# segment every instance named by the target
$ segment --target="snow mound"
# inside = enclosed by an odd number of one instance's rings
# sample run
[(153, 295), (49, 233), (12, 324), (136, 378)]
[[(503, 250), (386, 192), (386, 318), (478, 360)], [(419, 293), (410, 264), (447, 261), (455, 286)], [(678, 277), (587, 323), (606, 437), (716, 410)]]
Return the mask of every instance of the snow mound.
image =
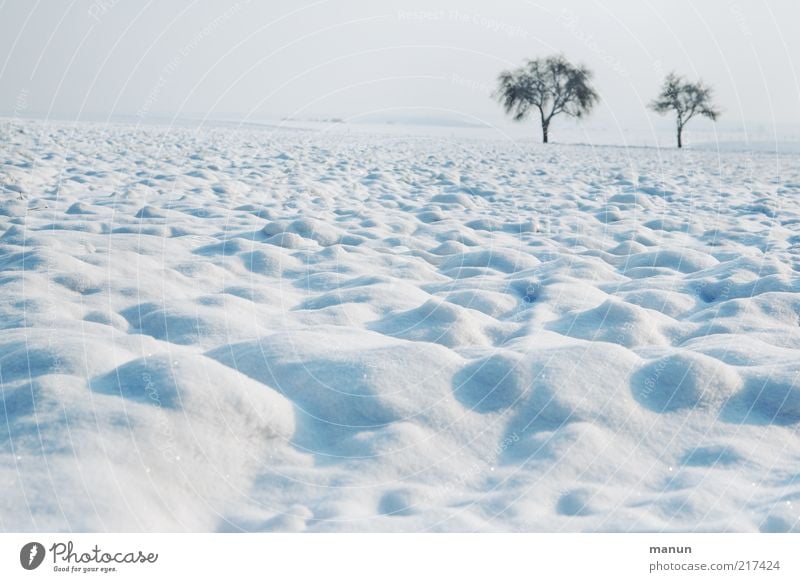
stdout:
[(682, 273), (692, 273), (701, 270), (713, 267), (719, 262), (707, 254), (695, 251), (687, 250), (676, 251), (672, 250), (660, 250), (656, 251), (633, 254), (627, 257), (627, 268), (648, 267), (662, 267), (678, 271)]
[(259, 248), (255, 250), (247, 252), (243, 252), (240, 256), (245, 267), (254, 274), (276, 277), (280, 277), (291, 271), (302, 271), (302, 264), (297, 259), (275, 249), (271, 246), (264, 248)]
[[(274, 387), (295, 404), (306, 434), (300, 437), (305, 446), (327, 447), (331, 444), (322, 437), (330, 434), (379, 428), (388, 424), (420, 417), (447, 415), (447, 410), (452, 408), (452, 400), (449, 396), (452, 375), (461, 359), (444, 347), (394, 340), (371, 332), (347, 333), (332, 329), (276, 334), (254, 342), (234, 344), (212, 351), (208, 355), (252, 378)], [(335, 350), (330, 349), (332, 336), (337, 338)]]
[(136, 305), (120, 312), (128, 321), (132, 329), (157, 339), (176, 344), (185, 345), (197, 344), (206, 345), (218, 343), (233, 339), (251, 337), (259, 334), (263, 330), (258, 322), (253, 320), (251, 312), (236, 309), (230, 306), (224, 310), (200, 303), (177, 305), (166, 307), (153, 302)]
[(568, 423), (588, 421), (602, 425), (613, 426), (614, 422), (631, 414), (630, 395), (626, 389), (635, 371), (640, 365), (640, 359), (629, 350), (610, 344), (595, 344), (587, 343), (527, 354), (532, 359), (531, 372), (535, 387), (526, 406), (521, 407), (513, 426), (522, 426), (521, 432), (531, 433), (537, 430), (551, 430)]
[(91, 386), (95, 392), (123, 398), (142, 405), (181, 412), (202, 423), (196, 428), (201, 429), (203, 424), (222, 426), (222, 433), (231, 432), (238, 438), (291, 438), (294, 431), (294, 413), (291, 403), (276, 391), (208, 358), (192, 355), (160, 354), (131, 361), (92, 381)]
[(521, 356), (514, 354), (499, 353), (482, 358), (461, 369), (454, 379), (454, 391), (457, 399), (469, 409), (484, 413), (507, 409), (517, 403), (530, 388), (530, 379), (526, 364)]
[(590, 340), (616, 343), (626, 347), (659, 346), (669, 345), (668, 337), (674, 327), (674, 321), (658, 313), (620, 300), (609, 298), (600, 305), (589, 310), (567, 315), (547, 326), (551, 329), (572, 337)]
[(379, 321), (371, 325), (372, 329), (388, 335), (414, 341), (421, 341), (437, 343), (450, 348), (476, 346), (489, 346), (493, 344), (493, 337), (500, 331), (497, 322), (493, 319), (473, 310), (466, 309), (451, 303), (432, 298), (416, 308), (390, 314)]
[(795, 365), (783, 366), (759, 367), (748, 370), (747, 378), (744, 388), (731, 403), (729, 411), (734, 420), (762, 424), (794, 425), (800, 422), (800, 372)]
[(733, 368), (713, 358), (692, 352), (683, 351), (661, 357), (645, 365), (634, 380), (633, 389), (638, 402), (653, 411), (663, 413), (691, 409), (718, 409), (739, 390), (742, 380)]
[(302, 238), (314, 241), (321, 246), (330, 246), (342, 242), (344, 234), (338, 229), (319, 220), (308, 218), (304, 218), (291, 221), (279, 221), (271, 222), (263, 227), (263, 233), (269, 237), (273, 237), (290, 233), (300, 236)]
[(442, 271), (457, 271), (474, 267), (491, 269), (506, 273), (512, 273), (534, 268), (541, 263), (530, 254), (515, 252), (510, 252), (504, 249), (491, 249), (457, 254), (451, 256), (441, 264)]

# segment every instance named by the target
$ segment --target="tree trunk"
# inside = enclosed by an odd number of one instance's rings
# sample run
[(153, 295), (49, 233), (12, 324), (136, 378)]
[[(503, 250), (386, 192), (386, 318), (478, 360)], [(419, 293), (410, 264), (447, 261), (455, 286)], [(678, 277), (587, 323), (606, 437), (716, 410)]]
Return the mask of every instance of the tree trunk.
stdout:
[(682, 148), (682, 129), (683, 129), (680, 125), (677, 130), (677, 146), (679, 149)]
[(542, 133), (543, 143), (548, 143), (548, 133), (549, 125), (547, 124), (542, 124)]

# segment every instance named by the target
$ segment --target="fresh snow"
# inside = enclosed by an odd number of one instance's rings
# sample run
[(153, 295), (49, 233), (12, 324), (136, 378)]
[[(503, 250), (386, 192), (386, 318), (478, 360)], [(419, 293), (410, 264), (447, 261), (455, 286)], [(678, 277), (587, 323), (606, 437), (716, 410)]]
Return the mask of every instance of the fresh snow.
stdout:
[(2, 394), (0, 529), (10, 531), (784, 531), (800, 529), (800, 163), (796, 156), (751, 152), (549, 145), (490, 138), (358, 132), (215, 127), (144, 127), (7, 120), (0, 123), (4, 146), (0, 176), (0, 382)]

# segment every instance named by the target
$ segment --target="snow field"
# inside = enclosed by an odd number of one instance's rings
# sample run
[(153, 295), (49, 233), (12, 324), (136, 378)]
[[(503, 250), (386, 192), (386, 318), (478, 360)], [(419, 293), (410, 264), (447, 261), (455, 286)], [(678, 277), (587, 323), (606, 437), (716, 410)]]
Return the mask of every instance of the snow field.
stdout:
[(0, 172), (0, 369), (4, 425), (0, 432), (0, 528), (7, 530), (216, 531), (786, 531), (799, 529), (800, 361), (800, 165), (792, 156), (514, 143), (499, 140), (209, 128), (200, 129), (5, 122), (1, 125), (6, 147)]

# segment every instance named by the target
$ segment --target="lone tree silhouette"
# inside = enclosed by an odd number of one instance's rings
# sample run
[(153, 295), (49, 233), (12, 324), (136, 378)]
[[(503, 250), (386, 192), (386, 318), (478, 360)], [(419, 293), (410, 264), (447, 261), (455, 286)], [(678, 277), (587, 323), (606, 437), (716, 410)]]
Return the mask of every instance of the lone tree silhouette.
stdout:
[(525, 66), (509, 71), (503, 71), (498, 77), (498, 89), (494, 95), (503, 106), (507, 114), (513, 114), (513, 120), (521, 120), (527, 117), (533, 109), (538, 109), (540, 115), (543, 143), (547, 143), (549, 128), (552, 118), (561, 113), (577, 118), (587, 115), (598, 100), (598, 96), (589, 83), (592, 73), (582, 65), (574, 67), (562, 54), (541, 59), (528, 60)]
[(669, 73), (665, 79), (660, 94), (649, 106), (660, 115), (672, 111), (676, 111), (677, 135), (677, 147), (682, 149), (682, 132), (687, 122), (697, 115), (703, 116), (715, 121), (721, 113), (712, 103), (713, 89), (700, 81), (693, 83), (674, 73)]

